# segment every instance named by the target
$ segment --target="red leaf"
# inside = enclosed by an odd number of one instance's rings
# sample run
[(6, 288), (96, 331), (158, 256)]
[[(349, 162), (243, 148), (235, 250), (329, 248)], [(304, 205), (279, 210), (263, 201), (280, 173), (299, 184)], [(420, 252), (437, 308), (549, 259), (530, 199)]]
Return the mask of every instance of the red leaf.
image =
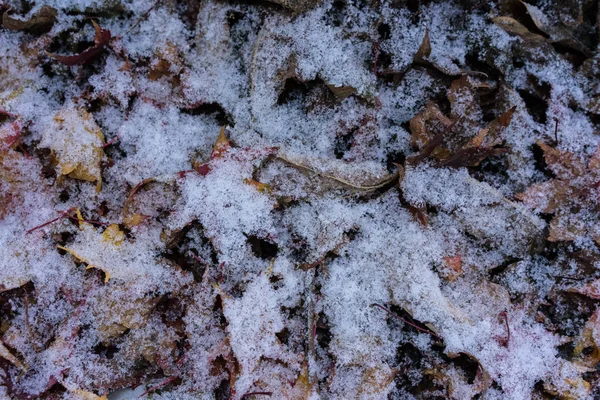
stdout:
[(95, 45), (86, 49), (82, 53), (70, 56), (63, 56), (50, 53), (46, 53), (51, 57), (68, 66), (81, 65), (85, 64), (96, 58), (103, 51), (105, 46), (109, 43), (112, 36), (110, 31), (102, 28), (94, 21), (92, 21), (96, 32), (95, 34), (94, 41)]

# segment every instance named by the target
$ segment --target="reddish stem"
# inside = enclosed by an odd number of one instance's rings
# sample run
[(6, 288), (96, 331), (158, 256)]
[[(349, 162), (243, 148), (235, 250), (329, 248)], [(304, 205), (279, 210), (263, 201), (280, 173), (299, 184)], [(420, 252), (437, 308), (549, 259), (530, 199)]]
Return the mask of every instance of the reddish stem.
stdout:
[(141, 394), (138, 398), (141, 398), (150, 393), (167, 385), (179, 377), (175, 375), (170, 377), (169, 378), (157, 385), (150, 388), (145, 392)]
[(29, 234), (36, 230), (40, 229), (53, 223), (69, 216), (75, 209), (75, 207), (73, 207), (69, 209), (69, 210), (61, 212), (59, 216), (53, 219), (35, 227), (27, 231), (26, 234)]
[(260, 392), (256, 391), (258, 392), (252, 392), (244, 394), (241, 398), (242, 399), (244, 399), (251, 396), (256, 395), (261, 395), (270, 396), (274, 393), (270, 392)]
[(429, 330), (422, 328), (415, 324), (410, 322), (407, 320), (398, 315), (387, 308), (379, 304), (372, 304), (372, 306), (375, 306), (385, 311), (392, 316), (400, 320), (406, 324), (413, 327), (414, 328), (421, 332), (429, 334), (439, 339), (441, 339), (441, 337), (433, 332)]
[(53, 219), (35, 227), (27, 231), (26, 234), (29, 234), (37, 230), (49, 225), (62, 219), (67, 218), (74, 221), (81, 222), (79, 221), (97, 225), (106, 226), (110, 225), (107, 223), (95, 220), (82, 220), (70, 214), (77, 208), (73, 207), (65, 211), (60, 212), (59, 216)]
[(206, 265), (207, 263), (202, 259), (196, 255), (191, 251), (189, 253), (192, 258), (193, 258), (200, 263)]
[(83, 219), (81, 220), (69, 214), (70, 215), (66, 215), (65, 217), (78, 222), (84, 222), (88, 223), (102, 226), (106, 227), (110, 225), (111, 224), (95, 220), (89, 220)]
[(505, 347), (508, 347), (508, 345), (510, 341), (510, 328), (509, 326), (507, 313), (506, 311), (502, 311), (500, 314), (500, 315), (504, 320), (506, 327), (507, 332), (507, 336), (506, 339), (503, 340), (501, 344)]
[(111, 145), (119, 140), (120, 140), (120, 136), (118, 133), (116, 136), (107, 142), (102, 146), (104, 148)]

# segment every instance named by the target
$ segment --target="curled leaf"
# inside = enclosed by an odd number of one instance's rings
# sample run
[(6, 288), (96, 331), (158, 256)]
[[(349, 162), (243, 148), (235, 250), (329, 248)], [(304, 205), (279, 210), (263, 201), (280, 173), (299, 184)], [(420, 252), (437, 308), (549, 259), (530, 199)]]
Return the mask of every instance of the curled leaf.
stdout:
[(336, 86), (331, 84), (327, 84), (327, 86), (334, 94), (340, 101), (343, 100), (351, 95), (355, 94), (357, 91), (354, 87), (348, 86)]
[(92, 21), (95, 29), (94, 46), (88, 48), (82, 52), (82, 53), (70, 56), (64, 56), (51, 53), (47, 53), (47, 55), (68, 66), (81, 65), (85, 64), (91, 61), (101, 54), (105, 47), (110, 41), (112, 36), (110, 31), (102, 28), (94, 21)]
[(538, 42), (542, 42), (546, 40), (543, 36), (535, 33), (530, 32), (526, 27), (515, 19), (510, 17), (505, 16), (501, 16), (492, 19), (493, 23), (504, 30), (508, 33), (513, 35), (518, 36), (526, 41)]
[(227, 151), (231, 148), (231, 146), (225, 134), (226, 127), (224, 124), (221, 128), (219, 135), (214, 145), (211, 155), (210, 159), (217, 159), (222, 158)]
[(57, 12), (53, 7), (47, 6), (43, 6), (27, 20), (22, 20), (14, 18), (7, 13), (7, 12), (2, 15), (2, 24), (5, 29), (16, 31), (25, 31), (38, 34), (49, 32), (56, 20)]
[(414, 62), (417, 63), (425, 63), (427, 58), (431, 53), (431, 47), (429, 34), (429, 30), (427, 27), (422, 42), (417, 52), (414, 57)]

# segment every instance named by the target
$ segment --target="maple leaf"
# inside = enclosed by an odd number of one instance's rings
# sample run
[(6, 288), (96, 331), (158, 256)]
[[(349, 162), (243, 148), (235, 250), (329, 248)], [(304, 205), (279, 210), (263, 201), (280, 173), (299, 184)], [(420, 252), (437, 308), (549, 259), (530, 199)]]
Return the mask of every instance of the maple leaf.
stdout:
[[(485, 128), (479, 129), (477, 135), (471, 137), (467, 134), (477, 128), (474, 121), (464, 123), (462, 115), (454, 115), (452, 119), (444, 115), (436, 104), (429, 102), (425, 109), (410, 120), (411, 143), (420, 150), (420, 153), (407, 159), (408, 164), (416, 165), (427, 158), (437, 159), (437, 165), (456, 168), (467, 166), (471, 167), (479, 165), (486, 158), (504, 153), (509, 150), (498, 146), (501, 142), (500, 133), (509, 125), (515, 110), (514, 107), (503, 113), (494, 120)], [(466, 133), (466, 137), (456, 134), (450, 135), (456, 131), (462, 131)], [(465, 79), (461, 78), (455, 86), (465, 85)], [(472, 112), (463, 110), (467, 115)], [(452, 102), (459, 102), (455, 98)], [(459, 121), (463, 121), (459, 126)]]
[(600, 245), (600, 233), (596, 229), (595, 222), (600, 216), (597, 199), (599, 194), (600, 172), (598, 168), (600, 161), (600, 146), (587, 162), (571, 152), (561, 151), (538, 140), (537, 144), (543, 150), (545, 162), (550, 170), (555, 174), (556, 178), (533, 185), (523, 192), (516, 195), (515, 197), (530, 207), (544, 213), (554, 214), (550, 224), (548, 240), (553, 242), (562, 241), (572, 241), (588, 234)]
[(47, 53), (48, 56), (68, 66), (81, 65), (85, 64), (91, 61), (101, 54), (105, 47), (111, 40), (112, 36), (110, 31), (102, 28), (94, 21), (92, 21), (95, 30), (94, 45), (88, 48), (79, 54), (68, 56), (60, 55), (51, 53)]
[(40, 145), (51, 149), (57, 160), (60, 175), (84, 181), (96, 182), (96, 192), (100, 191), (102, 186), (101, 165), (104, 154), (103, 148), (104, 138), (102, 132), (90, 113), (81, 108), (67, 107), (55, 114), (53, 125), (47, 129)]

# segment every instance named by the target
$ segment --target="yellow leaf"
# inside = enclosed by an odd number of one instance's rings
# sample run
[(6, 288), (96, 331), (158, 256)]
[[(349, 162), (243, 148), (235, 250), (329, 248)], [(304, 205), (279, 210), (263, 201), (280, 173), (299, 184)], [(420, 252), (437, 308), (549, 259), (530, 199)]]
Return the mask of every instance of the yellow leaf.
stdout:
[(271, 189), (269, 185), (264, 183), (259, 182), (253, 179), (246, 178), (243, 182), (253, 187), (258, 191), (266, 194), (271, 192)]
[(123, 219), (123, 223), (126, 227), (131, 228), (139, 225), (149, 218), (148, 217), (147, 215), (139, 214), (134, 214), (127, 216)]
[(107, 242), (111, 243), (117, 246), (121, 245), (125, 238), (124, 234), (119, 228), (117, 224), (111, 224), (103, 233), (103, 240)]
[(92, 265), (86, 258), (80, 255), (72, 249), (58, 245), (57, 248), (58, 248), (65, 251), (69, 253), (84, 264), (88, 264), (87, 265), (85, 270), (93, 268), (101, 269), (105, 274), (105, 283), (106, 283), (110, 280), (111, 276), (111, 275), (107, 269), (105, 268), (100, 267)]
[(70, 393), (78, 400), (108, 400), (107, 396), (99, 396), (87, 391), (79, 389), (78, 389), (70, 391)]
[(225, 134), (226, 124), (221, 127), (220, 133), (214, 145), (211, 155), (211, 159), (215, 159), (222, 158), (227, 151), (228, 151), (231, 146)]
[(60, 175), (75, 179), (97, 183), (96, 192), (100, 191), (102, 183), (101, 170), (101, 162), (104, 155), (103, 149), (104, 137), (99, 127), (94, 120), (91, 114), (84, 110), (70, 107), (58, 112), (54, 117), (54, 124), (44, 135), (40, 145), (51, 149), (56, 158)]

